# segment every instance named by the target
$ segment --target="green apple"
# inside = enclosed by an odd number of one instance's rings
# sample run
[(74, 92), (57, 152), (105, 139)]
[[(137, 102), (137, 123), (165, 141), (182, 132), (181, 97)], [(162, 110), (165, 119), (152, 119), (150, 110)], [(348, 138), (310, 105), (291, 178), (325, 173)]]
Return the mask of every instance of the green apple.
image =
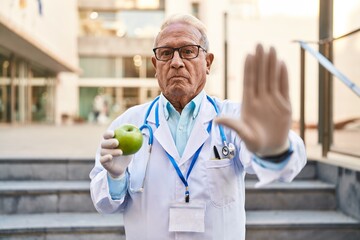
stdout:
[(118, 148), (122, 150), (124, 156), (125, 155), (130, 155), (135, 153), (141, 148), (143, 140), (143, 137), (141, 132), (135, 125), (129, 124), (124, 124), (119, 127), (114, 131), (115, 133), (115, 138), (119, 141), (119, 145)]

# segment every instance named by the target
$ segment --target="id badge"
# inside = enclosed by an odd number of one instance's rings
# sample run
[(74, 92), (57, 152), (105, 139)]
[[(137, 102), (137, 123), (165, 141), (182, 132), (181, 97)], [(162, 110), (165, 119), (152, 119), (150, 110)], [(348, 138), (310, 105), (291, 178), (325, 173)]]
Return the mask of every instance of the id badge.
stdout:
[(188, 202), (190, 203), (175, 203), (170, 206), (169, 215), (169, 232), (205, 232), (205, 203)]

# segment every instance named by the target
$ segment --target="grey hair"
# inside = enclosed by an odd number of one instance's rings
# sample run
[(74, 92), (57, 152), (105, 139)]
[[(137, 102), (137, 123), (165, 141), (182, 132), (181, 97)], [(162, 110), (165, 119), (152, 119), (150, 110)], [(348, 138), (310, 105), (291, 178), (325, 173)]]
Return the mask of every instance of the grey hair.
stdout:
[(194, 27), (200, 32), (201, 36), (201, 43), (203, 48), (207, 51), (209, 50), (209, 42), (207, 36), (207, 30), (204, 24), (197, 18), (191, 15), (187, 14), (177, 14), (170, 16), (161, 26), (160, 31), (157, 35), (154, 42), (154, 47), (157, 47), (158, 39), (162, 31), (163, 30), (170, 25), (176, 23), (182, 23), (187, 24)]

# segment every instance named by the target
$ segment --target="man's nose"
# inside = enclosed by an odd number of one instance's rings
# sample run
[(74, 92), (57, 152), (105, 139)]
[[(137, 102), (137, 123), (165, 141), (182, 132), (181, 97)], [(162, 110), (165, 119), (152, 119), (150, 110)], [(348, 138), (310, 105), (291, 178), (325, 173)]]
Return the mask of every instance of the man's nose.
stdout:
[(170, 63), (172, 68), (179, 68), (184, 67), (184, 63), (178, 51), (175, 51), (174, 54), (173, 58), (171, 59), (171, 63)]

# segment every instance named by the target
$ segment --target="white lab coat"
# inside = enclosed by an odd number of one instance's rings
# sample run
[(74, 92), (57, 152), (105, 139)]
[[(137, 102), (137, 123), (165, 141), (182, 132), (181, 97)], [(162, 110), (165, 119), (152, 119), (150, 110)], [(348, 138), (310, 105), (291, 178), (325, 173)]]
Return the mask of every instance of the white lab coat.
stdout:
[[(218, 150), (223, 146), (217, 125), (213, 125), (210, 134), (206, 130), (209, 122), (217, 116), (213, 106), (204, 96), (198, 116), (182, 157), (178, 153), (169, 128), (164, 116), (163, 105), (163, 98), (159, 99), (159, 119), (160, 125), (156, 130), (155, 123), (155, 105), (147, 119), (154, 132), (154, 142), (146, 173), (144, 192), (140, 193), (133, 192), (128, 189), (126, 196), (119, 200), (112, 200), (110, 196), (106, 172), (99, 162), (99, 152), (96, 156), (96, 164), (90, 174), (91, 180), (91, 196), (97, 210), (102, 213), (123, 213), (127, 240), (165, 240), (182, 239), (195, 240), (199, 239), (216, 240), (245, 239), (245, 211), (244, 207), (245, 195), (245, 184), (244, 179), (245, 173), (256, 173), (259, 179), (258, 186), (277, 180), (289, 182), (299, 173), (306, 163), (305, 147), (301, 139), (291, 131), (289, 137), (295, 151), (286, 166), (281, 170), (270, 170), (264, 168), (252, 161), (251, 154), (236, 133), (228, 129), (224, 128), (227, 141), (235, 144), (237, 155), (232, 159), (214, 160), (213, 145), (218, 146)], [(203, 148), (188, 180), (190, 193), (190, 201), (197, 201), (205, 203), (205, 233), (195, 233), (169, 232), (169, 212), (170, 204), (177, 202), (184, 202), (184, 186), (167, 156), (164, 150), (174, 157), (184, 175), (188, 169), (193, 155), (204, 142)], [(143, 182), (148, 154), (147, 137), (145, 137), (143, 146), (133, 159), (128, 168), (130, 186), (134, 189), (139, 189)], [(109, 128), (113, 129), (125, 123), (131, 123), (140, 127), (143, 123), (149, 102), (130, 109), (113, 121)], [(240, 113), (240, 105), (226, 101), (215, 100), (222, 116), (230, 116), (238, 118)]]

